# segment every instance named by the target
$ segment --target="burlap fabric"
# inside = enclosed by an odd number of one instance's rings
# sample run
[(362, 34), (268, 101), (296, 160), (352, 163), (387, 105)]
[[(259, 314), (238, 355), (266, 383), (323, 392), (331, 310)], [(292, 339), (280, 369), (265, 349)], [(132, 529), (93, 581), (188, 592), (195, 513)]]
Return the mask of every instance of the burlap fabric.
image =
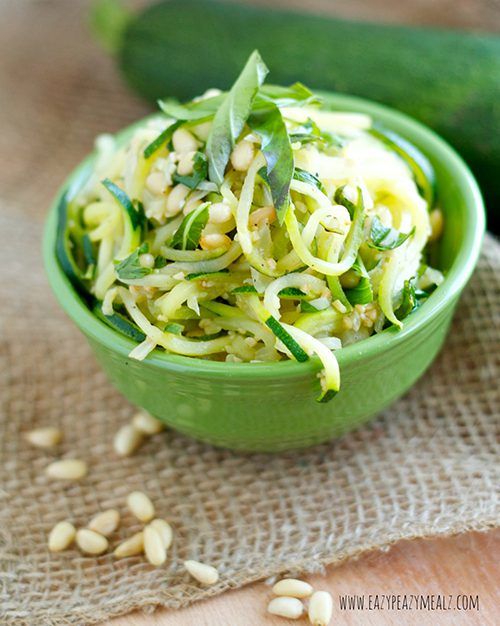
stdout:
[[(276, 573), (315, 570), (401, 539), (487, 529), (497, 523), (499, 378), (500, 246), (487, 236), (479, 267), (461, 303), (446, 348), (422, 381), (400, 402), (368, 426), (335, 442), (307, 451), (276, 456), (235, 454), (205, 446), (171, 432), (151, 439), (136, 456), (122, 461), (113, 456), (111, 441), (115, 432), (134, 410), (110, 385), (95, 363), (84, 340), (58, 308), (44, 278), (39, 250), (43, 215), (51, 196), (68, 170), (87, 152), (96, 131), (117, 129), (146, 110), (123, 89), (113, 71), (78, 28), (82, 4), (73, 2), (6, 3), (0, 23), (0, 58), (2, 65), (0, 152), (0, 402), (0, 623), (19, 625), (91, 624), (136, 608), (176, 607)], [(47, 533), (56, 522), (66, 517), (83, 526), (97, 510), (115, 506), (124, 513), (124, 522), (113, 543), (139, 528), (124, 510), (125, 495), (135, 488), (147, 491), (157, 505), (158, 514), (169, 519), (175, 528), (175, 540), (165, 567), (155, 570), (139, 557), (116, 562), (111, 556), (85, 557), (75, 550), (51, 556), (46, 547)], [(66, 436), (57, 456), (86, 458), (91, 468), (87, 479), (65, 487), (45, 480), (44, 468), (55, 456), (28, 447), (22, 434), (36, 425), (60, 424)], [(221, 582), (205, 591), (190, 581), (179, 563), (186, 558), (197, 558), (219, 566)]]

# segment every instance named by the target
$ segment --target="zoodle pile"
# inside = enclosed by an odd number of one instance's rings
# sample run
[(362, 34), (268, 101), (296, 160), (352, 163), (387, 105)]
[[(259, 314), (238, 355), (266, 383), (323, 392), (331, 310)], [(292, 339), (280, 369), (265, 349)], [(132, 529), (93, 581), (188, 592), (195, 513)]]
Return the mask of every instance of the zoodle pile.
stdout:
[(90, 296), (96, 316), (137, 342), (129, 357), (141, 360), (157, 347), (179, 355), (232, 362), (269, 362), (290, 358), (302, 362), (317, 354), (322, 363), (320, 401), (327, 401), (339, 390), (340, 378), (335, 350), (402, 322), (443, 279), (440, 272), (426, 265), (426, 246), (431, 236), (430, 211), (434, 204), (432, 170), (427, 160), (411, 144), (373, 124), (370, 117), (360, 113), (330, 112), (320, 108), (321, 100), (300, 83), (287, 88), (263, 84), (268, 70), (255, 51), (232, 87), (226, 94), (213, 90), (185, 105), (170, 99), (159, 103), (162, 112), (136, 125), (124, 140), (105, 135), (96, 139), (97, 156), (88, 182), (64, 204), (59, 221), (58, 258), (65, 272)]

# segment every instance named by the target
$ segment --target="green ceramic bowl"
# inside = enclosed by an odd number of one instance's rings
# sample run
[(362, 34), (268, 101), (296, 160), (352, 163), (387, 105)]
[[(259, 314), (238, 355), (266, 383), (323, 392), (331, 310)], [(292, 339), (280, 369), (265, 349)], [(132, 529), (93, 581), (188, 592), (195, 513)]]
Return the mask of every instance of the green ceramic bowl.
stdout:
[(98, 360), (113, 383), (134, 404), (144, 408), (174, 429), (218, 446), (250, 451), (275, 451), (310, 446), (340, 435), (357, 427), (380, 412), (408, 390), (432, 362), (443, 344), (457, 301), (477, 262), (485, 225), (483, 201), (476, 182), (461, 158), (436, 134), (403, 114), (365, 100), (338, 95), (324, 94), (327, 108), (364, 112), (412, 142), (428, 156), (436, 171), (439, 200), (447, 222), (438, 253), (438, 265), (446, 274), (446, 279), (425, 304), (406, 320), (403, 331), (391, 329), (337, 352), (341, 373), (341, 390), (333, 400), (325, 405), (317, 403), (319, 361), (312, 359), (306, 363), (287, 361), (265, 364), (239, 364), (208, 361), (169, 354), (156, 350), (142, 362), (127, 358), (134, 342), (119, 334), (92, 315), (59, 266), (55, 253), (57, 210), (62, 194), (70, 188), (77, 190), (87, 178), (93, 162), (92, 155), (70, 176), (55, 200), (47, 220), (44, 241), (44, 255), (47, 274), (57, 298), (65, 311), (86, 336)]

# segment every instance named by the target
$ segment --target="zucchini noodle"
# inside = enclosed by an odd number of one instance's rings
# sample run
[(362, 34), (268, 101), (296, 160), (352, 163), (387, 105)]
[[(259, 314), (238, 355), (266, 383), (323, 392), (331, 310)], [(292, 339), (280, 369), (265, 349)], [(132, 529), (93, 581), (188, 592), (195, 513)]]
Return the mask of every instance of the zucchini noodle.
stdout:
[[(372, 120), (367, 115), (319, 110), (300, 100), (300, 92), (292, 90), (287, 101), (298, 104), (286, 109), (270, 96), (249, 106), (249, 117), (239, 121), (237, 112), (203, 118), (203, 128), (196, 119), (184, 122), (162, 115), (135, 128), (123, 142), (108, 136), (97, 141), (96, 169), (68, 205), (57, 256), (100, 320), (136, 342), (129, 356), (140, 361), (156, 350), (192, 357), (237, 363), (292, 359), (302, 364), (314, 356), (321, 362), (319, 401), (327, 401), (340, 390), (340, 371), (334, 351), (390, 326), (402, 327), (405, 316), (417, 307), (443, 279), (440, 271), (426, 266), (426, 247), (430, 233), (429, 209), (426, 202), (415, 183), (413, 161), (407, 159), (393, 132), (390, 141), (384, 141), (383, 128), (371, 133)], [(221, 150), (214, 142), (214, 136), (221, 138)], [(233, 106), (221, 96), (226, 108)]]

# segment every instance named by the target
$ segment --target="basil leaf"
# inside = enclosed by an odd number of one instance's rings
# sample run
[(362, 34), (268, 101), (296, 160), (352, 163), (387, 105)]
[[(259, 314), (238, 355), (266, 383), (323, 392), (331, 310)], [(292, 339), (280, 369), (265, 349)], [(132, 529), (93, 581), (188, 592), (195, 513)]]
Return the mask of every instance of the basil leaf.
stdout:
[(209, 164), (209, 179), (218, 185), (222, 183), (228, 161), (236, 140), (242, 131), (251, 109), (253, 101), (258, 89), (262, 84), (268, 71), (258, 52), (254, 51), (247, 62), (243, 70), (231, 89), (227, 94), (216, 112), (206, 146), (206, 153)]
[(269, 103), (265, 107), (259, 106), (253, 109), (248, 119), (248, 125), (261, 139), (261, 150), (266, 160), (267, 166), (266, 174), (277, 215), (280, 224), (282, 223), (289, 205), (289, 190), (294, 171), (294, 160), (290, 141), (286, 126), (279, 109), (275, 104)]
[(303, 106), (317, 104), (321, 104), (321, 98), (312, 92), (299, 81), (289, 87), (285, 87), (274, 85), (265, 85), (260, 88), (259, 94), (262, 98), (272, 102), (278, 107), (299, 106)]
[(208, 219), (208, 208), (210, 203), (206, 202), (190, 213), (186, 216), (173, 236), (171, 245), (175, 248), (185, 250), (193, 250), (197, 248), (200, 240), (201, 234), (207, 223)]
[(402, 293), (401, 294), (401, 301), (399, 306), (395, 313), (396, 317), (400, 320), (404, 319), (408, 315), (420, 307), (423, 303), (431, 294), (435, 287), (434, 286), (427, 290), (418, 289), (415, 284), (415, 278), (405, 281)]
[(345, 193), (345, 189), (348, 185), (342, 185), (336, 189), (334, 196), (334, 201), (336, 204), (344, 206), (348, 211), (352, 219), (356, 209), (356, 203), (351, 200), (347, 197)]
[(368, 246), (381, 251), (394, 249), (402, 245), (409, 237), (413, 235), (415, 231), (415, 226), (409, 233), (401, 233), (397, 230), (390, 227), (386, 227), (377, 216), (374, 216), (371, 224), (370, 235), (370, 241), (368, 241)]
[(130, 220), (133, 229), (140, 227), (144, 224), (145, 218), (144, 211), (141, 203), (137, 202), (135, 206), (134, 205), (126, 193), (108, 178), (107, 178), (102, 181), (102, 183), (115, 199), (125, 210)]
[(158, 105), (165, 114), (175, 119), (183, 121), (195, 121), (208, 118), (213, 117), (222, 103), (225, 97), (225, 92), (218, 95), (193, 102), (182, 104), (174, 99), (162, 100), (158, 101)]
[(152, 268), (142, 267), (139, 261), (140, 255), (148, 251), (148, 243), (144, 243), (127, 257), (121, 261), (116, 263), (115, 271), (119, 279), (136, 279), (144, 277), (152, 272)]
[(316, 187), (322, 192), (326, 194), (326, 190), (320, 180), (313, 174), (305, 170), (299, 168), (295, 168), (293, 176), (294, 179), (299, 181), (304, 182), (311, 184)]
[(164, 144), (169, 142), (174, 132), (178, 128), (183, 124), (184, 120), (179, 120), (169, 126), (154, 140), (145, 148), (143, 154), (146, 159), (150, 158), (153, 154), (161, 148)]
[(203, 152), (196, 152), (193, 159), (193, 173), (189, 175), (180, 175), (176, 172), (173, 176), (174, 182), (181, 183), (191, 189), (195, 189), (199, 184), (199, 183), (207, 178), (208, 166), (207, 158)]
[(345, 289), (344, 292), (347, 299), (351, 305), (360, 304), (366, 304), (372, 302), (374, 298), (373, 291), (370, 279), (363, 262), (360, 256), (358, 255), (355, 262), (351, 268), (352, 271), (360, 277), (359, 283), (356, 287), (349, 289)]
[(290, 134), (290, 139), (292, 143), (299, 142), (302, 144), (319, 143), (328, 148), (334, 147), (341, 148), (344, 144), (343, 139), (339, 136), (326, 131), (322, 131), (314, 121), (310, 117), (307, 121), (296, 128)]

